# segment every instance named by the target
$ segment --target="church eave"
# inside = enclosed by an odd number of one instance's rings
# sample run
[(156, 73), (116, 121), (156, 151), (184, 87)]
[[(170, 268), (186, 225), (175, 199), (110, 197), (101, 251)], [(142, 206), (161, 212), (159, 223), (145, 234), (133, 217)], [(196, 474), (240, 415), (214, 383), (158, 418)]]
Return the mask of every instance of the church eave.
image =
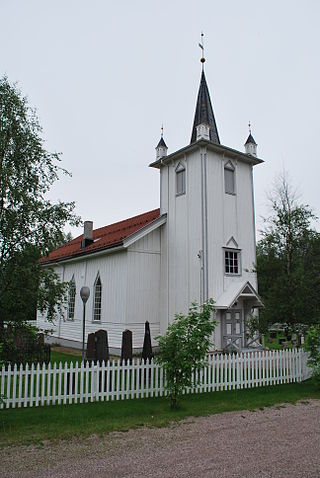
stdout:
[(182, 156), (187, 152), (191, 152), (200, 147), (206, 147), (211, 150), (215, 152), (227, 154), (228, 157), (238, 159), (250, 164), (255, 165), (260, 164), (264, 162), (263, 160), (252, 156), (250, 156), (245, 153), (236, 150), (232, 148), (203, 139), (201, 139), (183, 148), (160, 159), (149, 164), (149, 167), (160, 168), (164, 164), (168, 164), (170, 161), (175, 160)]
[(71, 255), (73, 256), (68, 256), (50, 260), (49, 258), (46, 262), (39, 264), (43, 267), (51, 267), (61, 263), (80, 261), (84, 259), (84, 257), (92, 256), (97, 257), (95, 256), (103, 255), (111, 253), (118, 252), (125, 249), (123, 242), (123, 241), (117, 243), (110, 246), (104, 246), (99, 249), (98, 248), (91, 251), (81, 250), (76, 254)]

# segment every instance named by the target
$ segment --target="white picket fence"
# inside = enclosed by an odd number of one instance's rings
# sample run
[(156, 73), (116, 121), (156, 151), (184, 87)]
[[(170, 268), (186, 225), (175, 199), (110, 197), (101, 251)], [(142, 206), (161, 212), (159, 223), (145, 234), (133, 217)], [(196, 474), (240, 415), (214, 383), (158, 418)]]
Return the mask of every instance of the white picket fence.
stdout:
[[(0, 379), (0, 393), (2, 397), (1, 408), (27, 407), (60, 404), (85, 403), (97, 401), (120, 400), (138, 398), (166, 396), (164, 370), (152, 360), (145, 363), (136, 358), (132, 362), (109, 361), (98, 364), (91, 363), (71, 364), (37, 365), (2, 368)], [(299, 382), (310, 377), (311, 373), (307, 365), (308, 354), (302, 350), (295, 350), (247, 352), (235, 354), (210, 354), (207, 358), (207, 363), (194, 377), (194, 386), (188, 389), (186, 393), (197, 393), (246, 388), (295, 382)]]

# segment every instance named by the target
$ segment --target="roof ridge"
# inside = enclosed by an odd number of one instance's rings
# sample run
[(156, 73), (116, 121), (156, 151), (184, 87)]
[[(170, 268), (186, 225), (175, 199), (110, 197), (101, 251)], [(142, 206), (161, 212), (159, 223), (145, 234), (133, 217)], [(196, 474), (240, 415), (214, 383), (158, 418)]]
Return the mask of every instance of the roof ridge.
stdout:
[[(137, 215), (118, 221), (117, 221), (113, 223), (102, 226), (96, 229), (94, 229), (94, 232), (98, 231), (101, 229), (102, 229), (113, 226), (117, 224), (123, 223), (139, 217), (142, 216), (156, 212), (158, 209), (160, 212), (160, 208), (155, 208), (155, 209), (148, 211), (144, 212), (146, 213), (141, 213)], [(122, 229), (117, 229), (120, 230)]]

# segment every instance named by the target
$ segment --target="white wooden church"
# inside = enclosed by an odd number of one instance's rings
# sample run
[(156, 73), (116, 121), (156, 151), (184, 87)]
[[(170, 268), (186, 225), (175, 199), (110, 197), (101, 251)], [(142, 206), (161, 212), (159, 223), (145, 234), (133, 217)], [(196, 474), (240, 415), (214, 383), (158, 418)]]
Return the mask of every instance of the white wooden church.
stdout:
[[(249, 315), (262, 305), (257, 292), (257, 279), (254, 269), (256, 258), (255, 221), (253, 183), (253, 166), (263, 162), (257, 158), (257, 146), (250, 132), (243, 152), (221, 145), (203, 68), (201, 77), (190, 144), (170, 155), (162, 136), (156, 149), (156, 160), (149, 165), (160, 170), (160, 208), (95, 230), (91, 221), (85, 222), (84, 233), (42, 259), (43, 267), (52, 266), (63, 281), (71, 282), (65, 316), (58, 317), (50, 341), (81, 348), (82, 344), (82, 303), (79, 292), (83, 285), (89, 286), (91, 293), (87, 304), (86, 323), (86, 334), (102, 329), (107, 329), (111, 353), (120, 352), (123, 330), (130, 329), (133, 333), (133, 347), (137, 352), (142, 348), (145, 321), (149, 320), (152, 339), (165, 332), (175, 313), (188, 311), (190, 304), (195, 300), (201, 303), (209, 298), (214, 298), (218, 323), (213, 338), (215, 350), (228, 349), (231, 345), (238, 350), (246, 347), (246, 322)], [(43, 329), (53, 328), (38, 312), (37, 325)]]

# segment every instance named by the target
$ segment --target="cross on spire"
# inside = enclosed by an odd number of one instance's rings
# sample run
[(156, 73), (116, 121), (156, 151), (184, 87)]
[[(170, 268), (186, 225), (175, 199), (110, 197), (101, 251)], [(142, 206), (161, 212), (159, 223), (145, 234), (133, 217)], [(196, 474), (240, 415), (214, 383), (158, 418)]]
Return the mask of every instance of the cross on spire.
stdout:
[(204, 34), (205, 33), (201, 32), (201, 39), (199, 45), (200, 49), (201, 47), (202, 52), (202, 56), (200, 60), (200, 61), (202, 64), (202, 71), (204, 68), (204, 64), (206, 60), (205, 61), (204, 50)]

